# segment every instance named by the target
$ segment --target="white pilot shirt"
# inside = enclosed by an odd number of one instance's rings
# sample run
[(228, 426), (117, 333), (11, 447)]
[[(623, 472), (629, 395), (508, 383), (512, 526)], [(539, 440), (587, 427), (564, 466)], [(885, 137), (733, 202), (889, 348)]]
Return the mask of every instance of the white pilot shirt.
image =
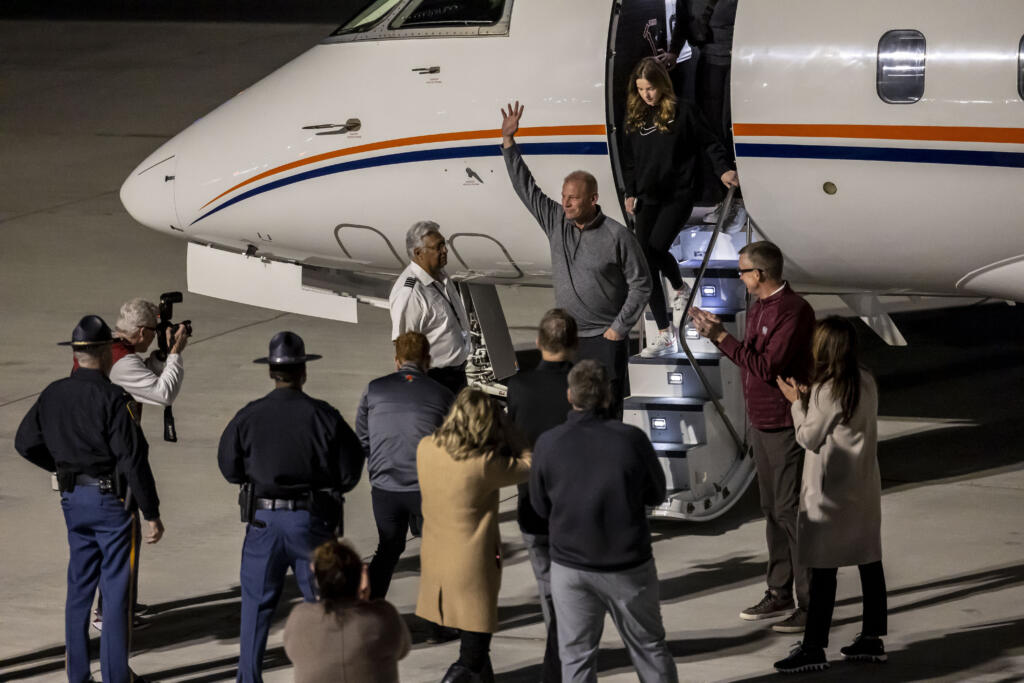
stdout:
[(389, 298), (389, 305), (392, 321), (392, 341), (406, 331), (416, 331), (425, 335), (430, 345), (431, 367), (458, 366), (465, 362), (471, 349), (468, 317), (455, 284), (446, 274), (441, 282), (437, 281), (419, 265), (413, 262), (400, 275), (392, 289)]

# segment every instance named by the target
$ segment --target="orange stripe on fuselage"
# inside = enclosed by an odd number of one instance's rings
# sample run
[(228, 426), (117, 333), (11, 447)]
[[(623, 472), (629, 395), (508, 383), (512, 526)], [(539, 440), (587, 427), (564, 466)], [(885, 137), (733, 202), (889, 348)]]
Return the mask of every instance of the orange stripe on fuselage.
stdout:
[[(204, 204), (203, 209), (222, 197), (244, 186), (275, 174), (306, 165), (348, 155), (412, 145), (501, 137), (500, 129), (469, 131), (410, 137), (365, 144), (316, 155), (282, 165), (261, 173), (231, 187)], [(519, 129), (517, 136), (605, 135), (607, 130), (604, 125), (574, 125), (570, 126), (547, 126), (527, 127)]]
[(738, 123), (733, 126), (734, 136), (767, 137), (798, 137), (876, 139), (996, 143), (1024, 144), (1024, 128), (986, 127), (871, 125), (823, 124), (780, 124)]

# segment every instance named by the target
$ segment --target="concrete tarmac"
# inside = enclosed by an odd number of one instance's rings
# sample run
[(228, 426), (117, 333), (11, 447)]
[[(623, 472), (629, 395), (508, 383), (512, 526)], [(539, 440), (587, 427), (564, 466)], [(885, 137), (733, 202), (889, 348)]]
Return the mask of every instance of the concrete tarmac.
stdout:
[[(94, 312), (112, 322), (122, 299), (140, 295), (155, 299), (163, 290), (185, 290), (185, 244), (137, 226), (118, 203), (117, 191), (126, 174), (164, 139), (328, 34), (332, 25), (0, 22), (0, 374), (0, 680), (63, 680), (63, 610), (67, 550), (63, 519), (47, 475), (16, 455), (12, 438), (19, 422), (44, 384), (68, 374), (71, 354), (54, 344), (67, 338), (80, 315)], [(890, 608), (887, 665), (853, 665), (838, 661), (814, 681), (1024, 680), (1024, 477), (1021, 462), (1024, 316), (1015, 307), (981, 306), (950, 312), (906, 313), (897, 317), (912, 346), (892, 350), (869, 338), (867, 360), (881, 387), (884, 557)], [(185, 353), (186, 381), (175, 409), (180, 442), (160, 441), (160, 411), (148, 407), (143, 415), (167, 529), (165, 539), (143, 549), (140, 600), (151, 605), (153, 626), (136, 634), (132, 666), (158, 681), (216, 681), (233, 679), (238, 647), (238, 573), (243, 527), (238, 521), (235, 488), (222, 480), (214, 460), (219, 433), (237, 409), (271, 389), (264, 370), (252, 364), (274, 332), (291, 328), (325, 359), (310, 365), (309, 393), (334, 403), (351, 422), (364, 384), (391, 369), (387, 312), (365, 307), (359, 325), (348, 325), (187, 295), (176, 315), (194, 320), (195, 336)], [(740, 621), (737, 612), (761, 598), (766, 555), (756, 494), (749, 491), (729, 514), (706, 524), (655, 523), (655, 548), (668, 639), (683, 681), (754, 681), (775, 677), (771, 666), (801, 636), (775, 635), (766, 624)], [(529, 564), (514, 521), (514, 489), (506, 491), (501, 531), (508, 550), (492, 657), (499, 681), (538, 681), (544, 630)], [(426, 645), (419, 624), (410, 616), (416, 645), (401, 665), (402, 681), (437, 681), (457, 655), (457, 644)], [(529, 344), (538, 315), (552, 302), (550, 290), (505, 290), (501, 293), (518, 344)], [(859, 631), (859, 588), (855, 569), (842, 570), (829, 656)], [(373, 553), (376, 538), (365, 477), (346, 504), (348, 538), (364, 556)], [(404, 614), (411, 615), (417, 591), (418, 541), (412, 540), (388, 597)], [(635, 681), (627, 655), (609, 621), (599, 661), (602, 681)], [(266, 681), (292, 680), (281, 646), (281, 630), (291, 604), (283, 603), (270, 639)]]

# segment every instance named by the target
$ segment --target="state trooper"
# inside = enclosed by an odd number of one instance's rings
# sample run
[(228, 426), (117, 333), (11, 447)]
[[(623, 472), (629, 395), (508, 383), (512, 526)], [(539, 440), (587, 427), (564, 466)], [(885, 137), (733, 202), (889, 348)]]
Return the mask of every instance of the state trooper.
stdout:
[(262, 680), (262, 665), (271, 618), (280, 597), (287, 569), (291, 566), (305, 601), (314, 602), (316, 597), (310, 565), (311, 552), (324, 541), (334, 538), (342, 519), (342, 494), (354, 488), (361, 474), (363, 455), (359, 440), (337, 410), (324, 401), (310, 397), (301, 389), (306, 380), (306, 363), (322, 356), (305, 353), (304, 341), (293, 332), (279, 332), (270, 341), (268, 355), (252, 362), (268, 365), (276, 389), (241, 409), (226, 427), (219, 444), (218, 465), (228, 482), (243, 485), (239, 500), (244, 521), (248, 521), (241, 559), (241, 623), (238, 680), (248, 683)]
[(444, 270), (448, 253), (446, 241), (440, 232), (439, 225), (432, 221), (418, 221), (407, 231), (406, 248), (411, 262), (396, 280), (389, 297), (389, 305), (392, 321), (392, 342), (404, 333), (411, 331), (423, 333), (428, 338), (432, 362), (427, 374), (456, 394), (467, 385), (465, 366), (471, 350), (468, 317), (457, 287)]
[(148, 445), (131, 412), (131, 400), (124, 390), (111, 383), (108, 377), (113, 363), (111, 330), (99, 316), (87, 315), (76, 325), (70, 342), (61, 342), (72, 347), (78, 368), (69, 376), (48, 385), (20, 424), (14, 446), (23, 457), (49, 472), (56, 470), (70, 549), (65, 617), (66, 671), (70, 683), (91, 682), (88, 632), (90, 611), (97, 586), (103, 586), (106, 618), (101, 636), (100, 657), (103, 680), (112, 683), (144, 680), (130, 672), (128, 661), (130, 646), (129, 607), (133, 602), (129, 553), (133, 542), (133, 511), (137, 505), (143, 514), (146, 543), (157, 543), (164, 533), (154, 479), (148, 460)]

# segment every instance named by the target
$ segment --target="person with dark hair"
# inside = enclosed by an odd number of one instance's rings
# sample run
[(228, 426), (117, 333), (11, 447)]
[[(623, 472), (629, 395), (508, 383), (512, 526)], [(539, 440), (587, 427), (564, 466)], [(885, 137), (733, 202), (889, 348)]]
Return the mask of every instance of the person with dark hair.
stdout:
[[(577, 344), (577, 332), (575, 320), (564, 310), (555, 308), (548, 311), (540, 322), (536, 343), (542, 357), (540, 364), (533, 370), (516, 374), (509, 378), (507, 400), (509, 417), (524, 434), (531, 448), (541, 434), (565, 421), (572, 408), (567, 399), (568, 376)], [(551, 596), (550, 579), (550, 558), (547, 521), (536, 513), (530, 504), (529, 487), (525, 483), (519, 485), (517, 517), (537, 583), (547, 634), (546, 648), (541, 676), (542, 683), (561, 681), (556, 622)]]
[(780, 249), (769, 241), (749, 243), (740, 250), (738, 273), (749, 294), (757, 299), (747, 311), (745, 336), (740, 341), (728, 333), (717, 316), (693, 306), (689, 313), (699, 334), (711, 340), (725, 355), (742, 369), (742, 384), (750, 426), (749, 437), (756, 467), (761, 507), (766, 519), (766, 538), (768, 549), (767, 590), (759, 603), (742, 611), (739, 616), (745, 620), (758, 620), (788, 615), (786, 619), (773, 625), (773, 630), (788, 633), (803, 632), (806, 622), (810, 572), (799, 561), (797, 550), (797, 518), (801, 474), (804, 452), (796, 439), (789, 403), (776, 384), (777, 376), (792, 377), (803, 384), (808, 380), (811, 364), (811, 340), (815, 317), (812, 307), (783, 280), (783, 257)]
[(800, 497), (798, 529), (800, 562), (811, 569), (810, 593), (807, 622), (803, 639), (788, 657), (775, 663), (776, 670), (787, 673), (827, 669), (828, 663), (825, 654), (836, 595), (837, 567), (858, 565), (863, 595), (862, 631), (853, 643), (839, 651), (848, 660), (881, 662), (887, 659), (881, 637), (887, 633), (887, 604), (881, 545), (881, 489), (877, 453), (877, 388), (869, 372), (860, 366), (856, 330), (850, 321), (833, 315), (817, 323), (812, 344), (814, 365), (809, 387), (791, 378), (776, 378), (779, 388), (791, 404), (797, 442), (806, 449)]
[(84, 316), (74, 329), (71, 342), (77, 367), (70, 376), (52, 383), (43, 390), (18, 427), (14, 448), (26, 459), (48, 472), (56, 471), (69, 548), (65, 617), (66, 673), (69, 683), (91, 682), (88, 628), (90, 609), (98, 586), (102, 587), (106, 601), (106, 617), (100, 643), (100, 664), (104, 682), (143, 681), (129, 670), (130, 633), (129, 616), (133, 601), (130, 563), (135, 509), (142, 510), (146, 543), (157, 543), (165, 531), (159, 515), (159, 501), (148, 457), (148, 444), (131, 411), (132, 401), (123, 389), (111, 383), (108, 377), (114, 362), (111, 346), (114, 340), (108, 325), (97, 315)]
[(608, 373), (599, 362), (583, 359), (569, 372), (567, 396), (573, 408), (566, 422), (543, 433), (536, 442), (530, 482), (530, 501), (537, 514), (548, 521), (551, 564), (551, 592), (557, 620), (559, 649), (563, 681), (597, 681), (597, 654), (606, 612), (610, 613), (642, 683), (673, 683), (679, 679), (675, 664), (667, 646), (659, 602), (659, 587), (646, 508), (660, 504), (665, 498), (665, 476), (650, 442), (641, 429), (601, 417), (600, 410), (610, 397)]
[(411, 642), (409, 631), (396, 608), (386, 601), (371, 599), (367, 568), (357, 553), (346, 543), (331, 538), (313, 551), (311, 566), (320, 598), (316, 603), (302, 602), (293, 608), (284, 628), (284, 645), (286, 656), (294, 664), (294, 683), (399, 683), (398, 662), (409, 653)]
[(490, 642), (498, 623), (497, 602), (501, 579), (501, 545), (498, 525), (499, 489), (526, 481), (531, 461), (529, 450), (521, 447), (503, 411), (494, 399), (478, 389), (468, 388), (461, 390), (442, 426), (432, 435), (424, 437), (417, 450), (417, 466), (422, 498), (424, 524), (421, 551), (421, 577), (415, 614), (431, 622), (461, 630), (460, 658), (448, 669), (441, 683), (493, 683), (494, 675), (489, 656)]
[(410, 331), (399, 335), (395, 341), (395, 372), (371, 381), (362, 395), (357, 411), (356, 430), (366, 456), (373, 511), (380, 541), (369, 567), (371, 598), (386, 597), (394, 570), (405, 548), (407, 531), (419, 536), (422, 529), (421, 497), (416, 467), (416, 449), (421, 439), (439, 427), (454, 400), (452, 392), (426, 374), (430, 364), (430, 345), (425, 335)]
[(525, 108), (517, 102), (502, 110), (502, 152), (514, 191), (548, 237), (556, 304), (571, 315), (577, 323), (579, 339), (577, 358), (593, 358), (603, 363), (611, 374), (612, 398), (607, 411), (614, 417), (621, 417), (623, 400), (628, 384), (628, 337), (651, 296), (651, 279), (640, 245), (629, 229), (604, 214), (599, 206), (597, 182), (591, 174), (581, 171), (571, 173), (564, 179), (560, 203), (545, 195), (537, 185), (514, 139)]
[(672, 328), (669, 304), (665, 296), (662, 279), (667, 278), (676, 292), (675, 300), (681, 296), (684, 286), (678, 263), (669, 250), (677, 235), (690, 217), (699, 188), (699, 163), (702, 155), (709, 160), (725, 186), (738, 186), (738, 179), (729, 155), (698, 111), (689, 102), (677, 100), (669, 74), (656, 57), (647, 57), (638, 63), (629, 77), (622, 153), (622, 167), (625, 184), (625, 208), (635, 219), (635, 229), (652, 277), (652, 288), (649, 304), (659, 332), (640, 353), (644, 357), (656, 357), (678, 352), (677, 332)]
[(241, 409), (224, 429), (218, 448), (218, 465), (227, 482), (244, 485), (239, 504), (247, 500), (246, 490), (251, 486), (252, 503), (241, 510), (248, 517), (241, 562), (241, 618), (238, 680), (244, 683), (261, 682), (264, 652), (273, 614), (279, 600), (288, 568), (292, 568), (305, 601), (317, 599), (308, 559), (316, 546), (334, 537), (336, 529), (342, 525), (342, 494), (354, 488), (361, 474), (364, 457), (360, 441), (336, 409), (324, 401), (309, 397), (302, 389), (307, 377), (305, 364), (322, 356), (306, 353), (302, 338), (287, 331), (276, 334), (270, 341), (268, 355), (253, 362), (268, 365), (276, 389)]

